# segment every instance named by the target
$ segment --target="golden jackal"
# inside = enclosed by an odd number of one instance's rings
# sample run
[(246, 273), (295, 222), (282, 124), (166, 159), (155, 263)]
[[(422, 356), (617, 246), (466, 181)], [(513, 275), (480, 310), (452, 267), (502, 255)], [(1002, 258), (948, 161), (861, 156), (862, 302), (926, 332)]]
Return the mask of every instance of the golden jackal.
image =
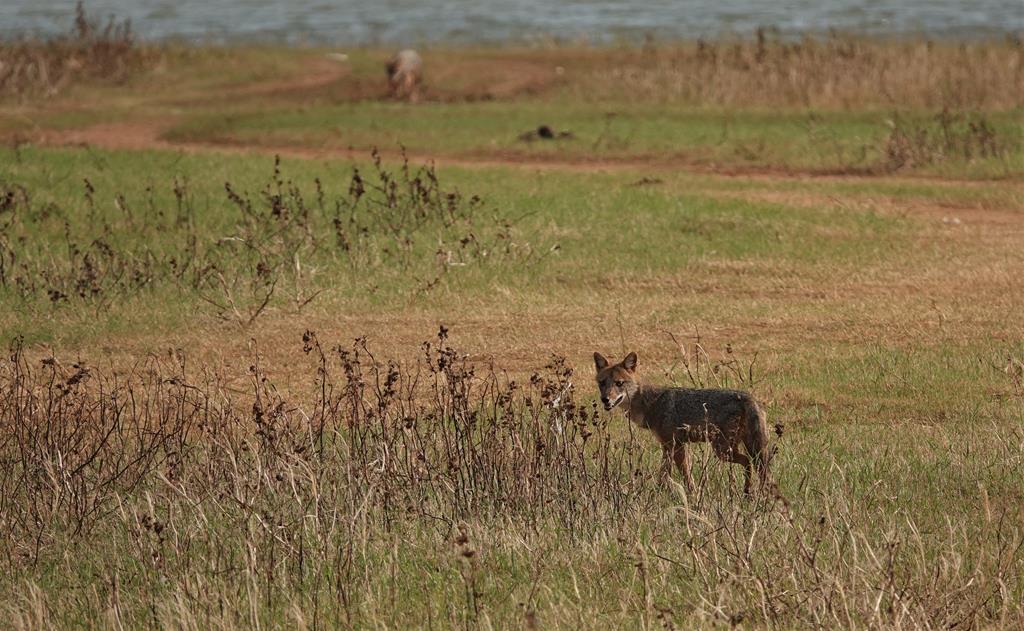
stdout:
[[(603, 355), (595, 352), (596, 377), (603, 405), (609, 411), (624, 401), (627, 416), (633, 422), (652, 431), (662, 444), (664, 457), (662, 473), (668, 476), (673, 460), (681, 472), (688, 487), (692, 487), (689, 458), (686, 448), (688, 442), (710, 442), (716, 455), (723, 461), (739, 464), (744, 467), (745, 479), (744, 492), (750, 494), (753, 473), (756, 468), (763, 485), (768, 481), (767, 427), (763, 411), (749, 393), (737, 390), (672, 388), (642, 385), (636, 374), (637, 355), (631, 351), (620, 363), (612, 365)], [(746, 453), (740, 451), (741, 444)]]

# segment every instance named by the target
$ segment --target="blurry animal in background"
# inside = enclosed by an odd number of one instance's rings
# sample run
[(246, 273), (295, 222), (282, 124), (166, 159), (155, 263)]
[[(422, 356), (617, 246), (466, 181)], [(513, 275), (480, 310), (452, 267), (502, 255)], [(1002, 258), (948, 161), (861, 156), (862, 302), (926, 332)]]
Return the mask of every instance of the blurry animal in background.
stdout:
[(423, 60), (415, 50), (407, 49), (398, 52), (389, 60), (386, 67), (391, 95), (395, 98), (408, 100), (414, 102), (419, 100), (423, 77)]

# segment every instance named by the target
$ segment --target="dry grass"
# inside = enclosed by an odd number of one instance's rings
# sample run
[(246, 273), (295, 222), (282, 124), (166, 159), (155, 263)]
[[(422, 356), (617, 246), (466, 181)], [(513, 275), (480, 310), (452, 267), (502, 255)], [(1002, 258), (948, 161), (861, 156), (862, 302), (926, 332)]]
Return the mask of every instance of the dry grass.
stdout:
[[(216, 373), (190, 373), (183, 358), (171, 363), (150, 359), (117, 376), (50, 359), (33, 367), (17, 345), (0, 368), (0, 460), (6, 612), (14, 628), (78, 625), (228, 628), (263, 626), (509, 626), (645, 625), (870, 626), (893, 628), (1011, 627), (1023, 621), (1020, 506), (1000, 499), (1019, 483), (1024, 438), (1009, 417), (1000, 423), (1007, 439), (993, 442), (990, 430), (976, 429), (950, 449), (959, 476), (989, 462), (982, 487), (967, 490), (979, 512), (944, 521), (917, 506), (901, 506), (884, 486), (877, 497), (866, 495), (859, 476), (892, 476), (909, 466), (940, 477), (944, 466), (909, 448), (873, 465), (859, 461), (825, 464), (812, 443), (784, 446), (778, 462), (787, 501), (769, 492), (748, 503), (740, 500), (728, 468), (705, 460), (696, 469), (697, 488), (688, 496), (657, 485), (642, 436), (616, 427), (592, 405), (577, 404), (574, 371), (560, 359), (519, 384), (467, 359), (449, 345), (444, 328), (416, 361), (403, 365), (377, 358), (363, 339), (348, 347), (325, 347), (311, 331), (303, 337), (313, 384), (306, 404), (284, 399), (268, 378), (259, 355), (250, 358), (249, 385), (242, 393), (224, 390)], [(697, 376), (721, 381), (720, 372)], [(813, 472), (828, 465), (828, 478)]]
[(866, 108), (999, 110), (1024, 107), (1024, 44), (1018, 39), (972, 43), (946, 42), (925, 40), (883, 41), (836, 34), (822, 39), (810, 37), (797, 41), (776, 40), (762, 30), (755, 39), (658, 46), (581, 56), (577, 76), (568, 81), (569, 89), (579, 99), (600, 101), (619, 100), (666, 102), (733, 108), (805, 108), (853, 110)]

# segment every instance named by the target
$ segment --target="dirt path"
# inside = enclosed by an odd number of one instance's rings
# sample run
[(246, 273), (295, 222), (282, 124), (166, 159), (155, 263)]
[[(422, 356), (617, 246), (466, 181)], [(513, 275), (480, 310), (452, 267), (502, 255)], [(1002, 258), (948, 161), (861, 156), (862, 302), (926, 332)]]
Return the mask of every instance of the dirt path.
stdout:
[(53, 146), (88, 146), (114, 150), (187, 150), (189, 148), (161, 139), (164, 127), (158, 123), (146, 122), (126, 122), (101, 124), (78, 129), (45, 132), (40, 138), (41, 144)]

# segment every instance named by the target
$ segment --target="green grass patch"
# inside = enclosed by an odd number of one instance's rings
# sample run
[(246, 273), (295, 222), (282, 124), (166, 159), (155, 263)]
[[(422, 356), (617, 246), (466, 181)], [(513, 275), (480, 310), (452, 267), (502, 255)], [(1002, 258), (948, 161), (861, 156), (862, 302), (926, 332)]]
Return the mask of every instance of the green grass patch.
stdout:
[[(907, 220), (851, 210), (795, 207), (633, 186), (626, 175), (609, 182), (597, 174), (551, 174), (540, 178), (513, 170), (478, 171), (448, 168), (440, 173), (430, 216), (403, 216), (388, 208), (388, 194), (376, 190), (375, 168), (369, 163), (285, 161), (276, 176), (271, 158), (33, 149), (7, 153), (6, 186), (12, 197), (5, 234), (7, 247), (7, 300), (17, 306), (7, 328), (8, 334), (35, 323), (33, 335), (46, 337), (49, 326), (63, 329), (67, 317), (79, 317), (93, 330), (98, 315), (153, 327), (154, 319), (175, 327), (178, 314), (205, 311), (204, 302), (231, 302), (245, 314), (258, 307), (268, 289), (250, 287), (249, 277), (273, 268), (272, 282), (281, 281), (267, 305), (272, 309), (290, 309), (312, 296), (349, 309), (444, 302), (454, 295), (486, 298), (496, 282), (530, 300), (544, 301), (553, 282), (574, 293), (605, 283), (657, 282), (726, 262), (751, 266), (753, 270), (789, 269), (801, 273), (849, 268), (871, 258), (879, 266), (905, 237)], [(365, 178), (365, 200), (357, 211), (350, 210), (355, 169)], [(398, 178), (402, 168), (393, 164), (381, 167)], [(275, 209), (274, 195), (282, 196), (284, 207)]]
[[(716, 111), (666, 106), (513, 101), (509, 102), (449, 104), (360, 103), (202, 115), (183, 122), (167, 132), (168, 139), (264, 145), (395, 150), (404, 147), (414, 152), (436, 155), (485, 157), (492, 154), (521, 159), (645, 159), (686, 161), (692, 164), (822, 171), (867, 171), (906, 167), (918, 171), (983, 177), (1021, 172), (1021, 120), (1020, 113), (990, 114), (993, 147), (987, 148), (942, 147), (939, 137), (911, 156), (892, 156), (893, 114), (885, 112)], [(542, 126), (571, 135), (551, 140), (520, 138)], [(931, 129), (931, 117), (920, 115), (909, 120), (921, 119), (907, 143), (921, 142), (919, 129)]]

